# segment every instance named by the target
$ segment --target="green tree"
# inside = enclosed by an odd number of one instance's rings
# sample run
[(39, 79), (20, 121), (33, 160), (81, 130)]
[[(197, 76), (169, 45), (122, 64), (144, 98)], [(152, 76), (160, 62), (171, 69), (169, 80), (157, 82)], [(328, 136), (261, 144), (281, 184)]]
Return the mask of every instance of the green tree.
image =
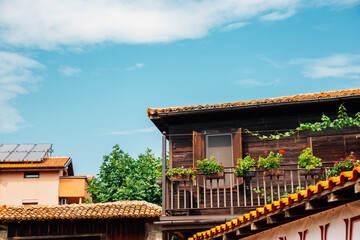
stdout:
[(100, 171), (96, 178), (90, 181), (87, 190), (91, 195), (94, 202), (107, 202), (133, 200), (142, 200), (157, 204), (161, 204), (161, 188), (156, 183), (156, 174), (158, 174), (161, 169), (161, 158), (156, 158), (149, 148), (147, 149), (144, 154), (139, 154), (137, 159), (133, 159), (130, 155), (121, 150), (119, 146), (115, 145), (112, 152), (110, 154), (103, 157), (103, 162), (100, 168)]

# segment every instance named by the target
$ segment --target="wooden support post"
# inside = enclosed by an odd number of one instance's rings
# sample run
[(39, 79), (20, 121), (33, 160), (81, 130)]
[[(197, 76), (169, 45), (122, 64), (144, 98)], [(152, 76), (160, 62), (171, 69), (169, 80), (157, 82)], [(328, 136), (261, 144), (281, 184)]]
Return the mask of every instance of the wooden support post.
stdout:
[(162, 187), (163, 185), (162, 194), (162, 216), (166, 216), (166, 189), (167, 191), (166, 186), (167, 186), (166, 181), (166, 133), (164, 130), (162, 138)]
[(360, 193), (360, 182), (359, 182), (355, 184), (354, 187), (354, 193), (357, 194), (355, 193)]
[(257, 231), (265, 229), (267, 226), (267, 222), (266, 220), (264, 221), (260, 221), (252, 222), (250, 226), (250, 229), (253, 231)]

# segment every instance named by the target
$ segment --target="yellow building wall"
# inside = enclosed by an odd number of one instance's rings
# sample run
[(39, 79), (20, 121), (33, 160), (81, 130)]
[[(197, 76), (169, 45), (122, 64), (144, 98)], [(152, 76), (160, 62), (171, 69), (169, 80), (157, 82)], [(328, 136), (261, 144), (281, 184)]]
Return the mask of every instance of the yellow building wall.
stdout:
[(87, 182), (85, 178), (60, 178), (59, 195), (60, 198), (75, 197), (79, 197), (86, 198), (90, 197), (88, 193), (86, 191), (87, 186)]

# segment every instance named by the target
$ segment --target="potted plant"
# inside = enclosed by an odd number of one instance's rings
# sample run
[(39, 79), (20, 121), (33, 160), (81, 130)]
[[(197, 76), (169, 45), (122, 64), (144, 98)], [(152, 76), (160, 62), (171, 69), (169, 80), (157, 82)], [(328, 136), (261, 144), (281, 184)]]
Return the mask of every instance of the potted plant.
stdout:
[(234, 168), (234, 172), (238, 179), (238, 183), (241, 184), (243, 183), (243, 177), (254, 177), (255, 175), (255, 171), (253, 171), (255, 168), (255, 161), (256, 157), (254, 157), (252, 158), (249, 153), (246, 153), (246, 157), (244, 158), (238, 158), (236, 167)]
[(300, 172), (301, 175), (319, 175), (321, 170), (321, 169), (317, 168), (322, 166), (321, 158), (316, 157), (312, 154), (312, 150), (310, 147), (304, 146), (305, 149), (303, 150), (298, 158), (299, 159), (298, 164), (298, 165), (300, 168), (299, 172)]
[(167, 176), (169, 180), (174, 181), (187, 181), (194, 180), (197, 174), (197, 172), (195, 168), (189, 168), (187, 169), (182, 167), (180, 168), (174, 168), (170, 169), (166, 172), (166, 176)]
[(338, 162), (335, 162), (334, 167), (327, 171), (327, 175), (328, 177), (333, 176), (339, 176), (342, 171), (350, 171), (355, 167), (356, 167), (360, 166), (360, 160), (357, 160), (355, 156), (354, 157), (354, 152), (351, 152), (349, 156), (344, 159), (343, 158), (339, 159), (342, 161)]
[(210, 161), (206, 158), (203, 160), (199, 160), (197, 161), (197, 165), (202, 173), (204, 174), (207, 179), (211, 179), (222, 178), (224, 177), (224, 165), (223, 167), (222, 163), (217, 163), (214, 156), (212, 156), (210, 157)]
[[(275, 155), (273, 151), (270, 151), (269, 155), (265, 158), (259, 157), (258, 166), (260, 168), (264, 170), (265, 170), (264, 173), (265, 176), (276, 176), (283, 175), (284, 171), (280, 169), (280, 163), (283, 159), (283, 155), (285, 152), (285, 150), (281, 150)], [(266, 153), (267, 153), (267, 151), (263, 152)]]

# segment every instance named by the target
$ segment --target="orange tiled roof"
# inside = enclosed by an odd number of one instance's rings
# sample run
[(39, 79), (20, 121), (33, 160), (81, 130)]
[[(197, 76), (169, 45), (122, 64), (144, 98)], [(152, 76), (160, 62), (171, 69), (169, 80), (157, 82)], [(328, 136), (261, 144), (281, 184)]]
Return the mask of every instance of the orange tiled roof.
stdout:
[(13, 168), (48, 168), (65, 167), (65, 166), (70, 159), (70, 157), (45, 157), (42, 162), (26, 163), (28, 162), (18, 162), (10, 163), (8, 162), (0, 163), (0, 169)]
[(161, 216), (161, 208), (160, 206), (142, 201), (125, 201), (123, 202), (102, 203), (90, 204), (75, 204), (67, 205), (45, 206), (20, 206), (12, 207), (4, 206), (0, 208), (0, 221), (19, 221), (32, 220), (39, 221), (43, 220), (66, 219), (74, 220), (77, 219), (97, 219), (130, 218), (149, 218)]
[(284, 208), (284, 206), (290, 206), (294, 203), (303, 201), (303, 199), (309, 198), (314, 195), (319, 194), (325, 190), (330, 190), (336, 186), (341, 186), (350, 181), (355, 181), (360, 178), (360, 167), (356, 167), (351, 171), (343, 172), (337, 177), (332, 177), (327, 181), (319, 181), (315, 186), (310, 186), (305, 190), (298, 191), (297, 193), (291, 194), (286, 198), (283, 198), (278, 201), (273, 201), (273, 202), (255, 210), (250, 212), (230, 221), (206, 231), (196, 233), (190, 238), (187, 240), (193, 240), (208, 239), (215, 235), (235, 228), (246, 222), (254, 220), (260, 217), (276, 210)]
[(216, 104), (212, 104), (193, 106), (178, 107), (160, 108), (148, 108), (147, 112), (148, 116), (157, 115), (158, 113), (179, 112), (191, 110), (210, 109), (223, 108), (240, 106), (251, 105), (256, 105), (268, 103), (293, 102), (320, 99), (324, 99), (349, 96), (360, 95), (360, 88), (355, 89), (344, 90), (336, 91), (332, 91), (316, 93), (302, 94), (290, 96), (281, 97), (265, 99), (246, 101), (242, 101), (230, 103)]

